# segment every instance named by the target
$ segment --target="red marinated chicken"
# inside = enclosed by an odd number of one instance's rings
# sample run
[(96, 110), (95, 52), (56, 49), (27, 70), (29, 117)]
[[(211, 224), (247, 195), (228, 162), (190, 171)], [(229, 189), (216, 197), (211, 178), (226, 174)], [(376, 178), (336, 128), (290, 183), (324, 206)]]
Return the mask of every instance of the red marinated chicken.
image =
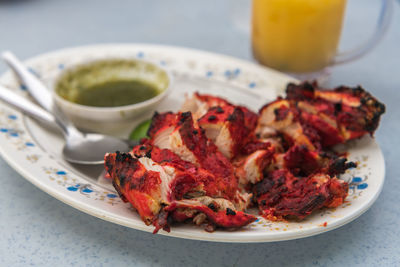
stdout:
[(288, 84), (285, 98), (280, 98), (264, 106), (257, 114), (242, 106), (237, 106), (221, 98), (197, 93), (187, 100), (179, 113), (168, 112), (154, 115), (148, 133), (149, 139), (144, 140), (129, 153), (114, 153), (105, 155), (105, 165), (116, 189), (123, 200), (131, 203), (146, 224), (155, 226), (155, 233), (160, 229), (168, 231), (171, 223), (191, 221), (198, 225), (206, 223), (206, 231), (212, 231), (216, 228), (238, 228), (253, 222), (257, 217), (244, 212), (251, 205), (257, 206), (262, 216), (270, 220), (301, 220), (319, 209), (337, 207), (343, 203), (347, 195), (349, 185), (338, 178), (346, 169), (357, 166), (332, 150), (333, 146), (374, 132), (385, 109), (384, 105), (361, 88), (340, 87), (333, 90), (321, 90), (314, 84), (305, 82), (299, 85)]
[(248, 199), (247, 193), (242, 197), (238, 192), (238, 184), (234, 174), (234, 170), (230, 161), (220, 152), (215, 144), (207, 138), (202, 128), (195, 127), (190, 111), (174, 115), (176, 116), (172, 119), (158, 119), (158, 117), (164, 118), (171, 115), (155, 114), (149, 130), (150, 143), (156, 147), (168, 149), (176, 154), (181, 158), (192, 163), (197, 166), (201, 167), (208, 171), (213, 173), (218, 179), (216, 185), (221, 197), (227, 198), (238, 204), (238, 206), (247, 205)]
[(254, 191), (256, 199), (263, 216), (270, 220), (291, 219), (303, 219), (314, 211), (323, 207), (336, 207), (342, 204), (347, 195), (348, 185), (342, 181), (323, 173), (317, 173), (313, 174), (308, 177), (295, 177), (290, 171), (282, 169), (270, 172), (262, 181), (254, 186)]
[(226, 193), (226, 188), (232, 186), (227, 182), (224, 186), (224, 180), (208, 171), (189, 162), (183, 160), (177, 155), (166, 149), (161, 149), (148, 145), (141, 145), (134, 148), (131, 153), (120, 153), (106, 154), (105, 163), (107, 171), (113, 179), (113, 184), (122, 199), (130, 202), (140, 215), (143, 221), (148, 225), (154, 224), (156, 233), (160, 228), (169, 231), (169, 221), (184, 221), (191, 218), (198, 224), (207, 219), (210, 227), (237, 228), (253, 222), (256, 218), (239, 210), (229, 199), (234, 199), (238, 191)]
[(223, 107), (214, 107), (209, 109), (202, 117), (198, 119), (198, 125), (205, 130), (206, 137), (212, 140), (225, 157), (231, 159), (239, 154), (241, 148), (246, 142), (249, 131), (246, 129), (244, 121), (245, 121), (244, 114), (242, 110), (236, 107), (230, 106)]
[(385, 107), (368, 93), (359, 87), (353, 89), (345, 87), (340, 87), (333, 90), (319, 90), (316, 85), (305, 82), (299, 85), (289, 84), (286, 91), (287, 99), (279, 99), (261, 108), (257, 132), (260, 137), (267, 138), (281, 137), (286, 152), (275, 154), (275, 164), (269, 168), (267, 177), (254, 187), (255, 197), (262, 213), (269, 219), (274, 218), (280, 219), (294, 217), (302, 219), (314, 211), (322, 207), (336, 207), (342, 204), (347, 194), (347, 185), (339, 181), (336, 175), (341, 175), (346, 169), (357, 166), (329, 150), (334, 145), (369, 134), (373, 134), (378, 125), (380, 117), (385, 112)]
[(258, 129), (259, 134), (272, 129), (280, 132), (293, 143), (299, 145), (303, 145), (312, 150), (323, 148), (328, 148), (352, 139), (358, 138), (366, 134), (373, 134), (379, 123), (380, 117), (385, 111), (385, 106), (360, 87), (355, 88), (341, 87), (331, 90), (319, 90), (316, 85), (306, 82), (299, 85), (289, 84), (286, 91), (287, 96), (286, 99), (279, 99), (271, 103), (266, 105), (261, 109), (260, 114)]
[(192, 97), (187, 99), (181, 108), (182, 112), (190, 111), (193, 115), (194, 121), (206, 114), (209, 109), (215, 107), (220, 107), (223, 111), (227, 107), (233, 107), (239, 109), (243, 112), (244, 116), (244, 122), (246, 127), (249, 131), (253, 131), (257, 124), (258, 115), (247, 108), (243, 106), (235, 105), (219, 97), (203, 94), (195, 93)]

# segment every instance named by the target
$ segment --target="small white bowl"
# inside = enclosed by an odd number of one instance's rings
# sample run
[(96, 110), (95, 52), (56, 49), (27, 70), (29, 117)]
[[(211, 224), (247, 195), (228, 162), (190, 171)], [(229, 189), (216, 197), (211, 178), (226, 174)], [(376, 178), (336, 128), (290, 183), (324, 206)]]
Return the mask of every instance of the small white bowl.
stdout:
[[(172, 76), (168, 70), (156, 64), (142, 60), (126, 58), (108, 58), (88, 61), (80, 64), (72, 65), (65, 69), (56, 77), (51, 85), (55, 102), (73, 123), (79, 128), (83, 130), (115, 135), (121, 135), (121, 130), (131, 129), (134, 125), (133, 120), (138, 121), (140, 115), (147, 117), (145, 114), (154, 111), (159, 103), (168, 95), (172, 88)], [(97, 107), (78, 104), (70, 101), (59, 95), (57, 88), (61, 85), (64, 88), (72, 88), (71, 93), (77, 87), (89, 87), (92, 85), (111, 80), (119, 80), (135, 79), (145, 81), (155, 86), (159, 92), (156, 96), (145, 101), (129, 105), (114, 107)], [(77, 72), (83, 69), (87, 70), (84, 75), (74, 76)]]

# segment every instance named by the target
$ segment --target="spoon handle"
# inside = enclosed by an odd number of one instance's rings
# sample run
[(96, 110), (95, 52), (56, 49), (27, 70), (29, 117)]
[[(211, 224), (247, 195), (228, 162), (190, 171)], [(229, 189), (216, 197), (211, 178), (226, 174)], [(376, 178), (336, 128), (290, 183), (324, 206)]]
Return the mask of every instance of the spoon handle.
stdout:
[(53, 99), (51, 94), (48, 89), (44, 86), (40, 80), (33, 75), (31, 71), (30, 71), (17, 59), (15, 55), (8, 51), (2, 53), (2, 58), (7, 64), (17, 75), (24, 85), (26, 85), (29, 91), (32, 96), (42, 107), (51, 112), (53, 105)]
[(60, 126), (66, 136), (70, 135), (81, 136), (83, 135), (76, 128), (54, 103), (53, 99), (52, 94), (41, 81), (26, 68), (23, 64), (14, 54), (8, 51), (2, 53), (2, 57), (7, 64), (15, 73), (23, 83), (24, 83), (32, 97), (44, 108), (51, 113), (52, 113), (55, 119), (55, 123)]
[(53, 125), (55, 124), (55, 119), (53, 115), (38, 106), (27, 99), (23, 97), (0, 85), (0, 99), (12, 106), (20, 110), (26, 114), (39, 120)]

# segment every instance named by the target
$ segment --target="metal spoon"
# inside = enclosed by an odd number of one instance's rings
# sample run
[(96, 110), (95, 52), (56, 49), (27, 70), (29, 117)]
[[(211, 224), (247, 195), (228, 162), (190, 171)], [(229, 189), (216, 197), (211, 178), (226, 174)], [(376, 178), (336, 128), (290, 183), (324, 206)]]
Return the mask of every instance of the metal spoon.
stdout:
[(36, 101), (50, 113), (43, 110), (28, 100), (4, 88), (0, 88), (0, 98), (6, 102), (23, 111), (27, 114), (39, 119), (48, 123), (55, 123), (61, 129), (66, 141), (62, 153), (64, 159), (70, 162), (80, 164), (104, 164), (104, 156), (107, 152), (124, 151), (128, 151), (136, 142), (128, 140), (123, 140), (110, 136), (93, 133), (81, 133), (67, 118), (54, 103), (51, 93), (42, 83), (39, 79), (34, 76), (11, 52), (3, 52), (2, 57), (10, 67), (11, 67), (27, 88), (29, 92)]

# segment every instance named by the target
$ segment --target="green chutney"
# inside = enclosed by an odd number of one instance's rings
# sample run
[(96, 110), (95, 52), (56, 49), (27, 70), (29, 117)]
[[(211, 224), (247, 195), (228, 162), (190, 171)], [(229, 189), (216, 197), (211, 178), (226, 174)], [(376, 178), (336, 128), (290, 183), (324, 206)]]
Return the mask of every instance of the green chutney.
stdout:
[(56, 84), (55, 89), (56, 93), (65, 100), (70, 101), (77, 104), (94, 107), (117, 107), (140, 103), (155, 97), (165, 91), (169, 84), (169, 79), (167, 74), (161, 69), (152, 64), (140, 61), (119, 59), (111, 59), (109, 60), (100, 60), (78, 66), (65, 71), (60, 77)]
[(95, 84), (87, 88), (83, 88), (76, 93), (74, 99), (70, 99), (72, 102), (83, 105), (98, 107), (116, 107), (134, 104), (142, 102), (157, 96), (159, 92), (153, 85), (139, 80), (116, 80), (114, 81), (107, 81), (99, 84)]

